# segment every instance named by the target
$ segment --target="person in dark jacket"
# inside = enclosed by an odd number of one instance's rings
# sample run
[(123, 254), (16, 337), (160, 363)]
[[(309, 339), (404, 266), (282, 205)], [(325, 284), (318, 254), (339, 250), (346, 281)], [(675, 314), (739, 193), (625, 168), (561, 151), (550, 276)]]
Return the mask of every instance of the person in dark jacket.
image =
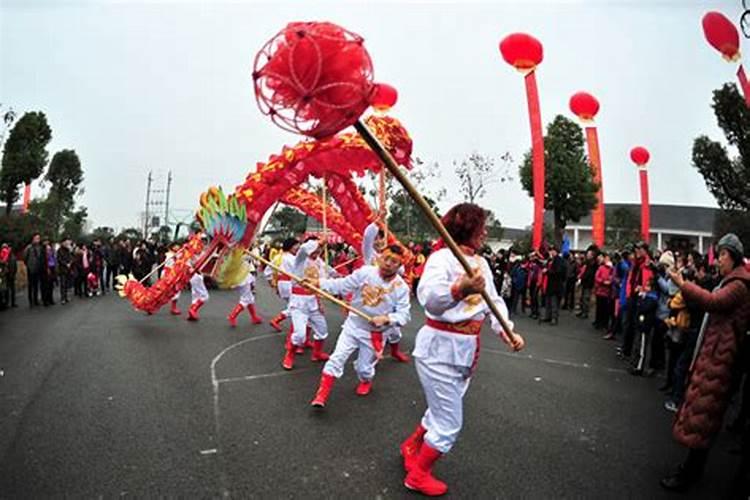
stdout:
[(549, 251), (549, 258), (546, 270), (546, 306), (545, 304), (546, 313), (545, 322), (550, 322), (554, 325), (557, 325), (559, 317), (559, 308), (565, 285), (565, 265), (555, 246), (550, 246)]
[(18, 307), (16, 301), (16, 292), (15, 283), (17, 272), (17, 260), (13, 249), (8, 243), (3, 243), (1, 252), (7, 252), (7, 256), (3, 265), (3, 271), (4, 275), (0, 281), (4, 282), (5, 306), (14, 308)]
[(511, 302), (509, 311), (511, 315), (517, 314), (519, 301), (521, 304), (522, 312), (525, 312), (525, 305), (524, 301), (526, 289), (527, 275), (526, 262), (519, 257), (512, 265), (510, 273), (511, 275)]
[(589, 249), (586, 253), (586, 261), (580, 273), (580, 282), (582, 291), (581, 295), (580, 310), (576, 316), (584, 319), (588, 318), (590, 309), (592, 292), (595, 284), (595, 278), (598, 267), (597, 262), (597, 257), (593, 249)]
[(43, 271), (41, 279), (41, 288), (42, 302), (44, 306), (54, 305), (54, 289), (57, 278), (57, 264), (55, 252), (53, 245), (49, 240), (44, 240), (43, 244), (44, 258), (44, 262)]
[(68, 292), (71, 287), (73, 271), (73, 256), (71, 248), (71, 240), (66, 238), (61, 244), (57, 252), (58, 275), (60, 288), (60, 303), (63, 305), (68, 303)]
[(741, 343), (750, 325), (750, 272), (745, 267), (743, 259), (744, 248), (736, 235), (729, 233), (720, 239), (717, 246), (719, 269), (722, 279), (718, 287), (712, 293), (702, 289), (697, 285), (686, 281), (679, 272), (670, 272), (670, 277), (679, 288), (688, 303), (695, 302), (706, 311), (694, 353), (686, 396), (676, 415), (673, 431), (674, 438), (689, 450), (687, 458), (674, 472), (661, 480), (662, 488), (675, 491), (684, 491), (699, 480), (703, 472), (711, 444), (721, 428), (725, 411), (729, 401), (732, 378)]
[(562, 309), (571, 310), (571, 311), (575, 309), (575, 293), (576, 283), (578, 278), (579, 268), (578, 262), (576, 257), (572, 252), (565, 256), (564, 257), (566, 261), (566, 270), (565, 285), (564, 300), (562, 305)]
[(41, 279), (45, 264), (44, 251), (41, 244), (41, 234), (35, 233), (32, 238), (31, 242), (24, 251), (23, 260), (26, 266), (29, 307), (40, 306), (39, 300)]

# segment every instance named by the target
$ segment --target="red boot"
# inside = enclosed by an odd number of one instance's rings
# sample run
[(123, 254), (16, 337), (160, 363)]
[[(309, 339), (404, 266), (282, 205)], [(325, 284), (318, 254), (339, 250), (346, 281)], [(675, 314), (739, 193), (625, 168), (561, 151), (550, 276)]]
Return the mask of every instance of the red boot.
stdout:
[(173, 315), (181, 315), (181, 311), (180, 310), (177, 306), (177, 300), (172, 300), (171, 303), (170, 313)]
[(410, 357), (406, 354), (400, 351), (400, 343), (390, 343), (391, 349), (391, 356), (396, 360), (403, 363), (407, 363), (410, 361)]
[(404, 482), (404, 486), (411, 490), (417, 491), (427, 496), (439, 496), (445, 494), (448, 488), (445, 483), (435, 478), (432, 474), (432, 468), (434, 464), (442, 455), (439, 451), (435, 450), (426, 443), (423, 443), (410, 471), (408, 472)]
[(357, 395), (362, 396), (366, 396), (370, 393), (372, 385), (372, 381), (360, 381), (355, 391)]
[(190, 321), (197, 321), (200, 319), (199, 314), (199, 309), (203, 306), (204, 302), (203, 300), (198, 300), (192, 304), (188, 311), (188, 315), (187, 320)]
[(246, 307), (251, 317), (251, 319), (252, 323), (257, 325), (262, 323), (262, 318), (260, 318), (257, 314), (254, 304), (250, 304)]
[(425, 435), (427, 431), (420, 423), (415, 431), (400, 445), (400, 451), (404, 461), (404, 468), (407, 473), (413, 468), (415, 460), (423, 443)]
[(238, 315), (242, 312), (243, 307), (239, 304), (236, 304), (234, 308), (231, 312), (227, 318), (229, 322), (232, 327), (236, 327), (237, 325), (237, 319)]
[(330, 357), (328, 353), (323, 352), (323, 346), (324, 340), (315, 340), (313, 343), (313, 351), (311, 356), (311, 360), (315, 362), (320, 361), (327, 361)]
[(282, 361), (282, 367), (286, 370), (292, 370), (294, 366), (295, 349), (295, 345), (291, 344), (287, 347), (285, 355)]
[(286, 317), (287, 316), (282, 313), (280, 313), (270, 321), (270, 324), (276, 331), (281, 332), (282, 328), (280, 323), (284, 321)]
[(312, 336), (312, 331), (309, 325), (306, 329), (306, 339), (304, 344), (304, 348), (306, 349), (310, 349), (314, 347), (313, 345)]
[(324, 373), (322, 373), (318, 389), (314, 398), (311, 403), (311, 406), (321, 408), (325, 407), (332, 388), (336, 379), (334, 376)]

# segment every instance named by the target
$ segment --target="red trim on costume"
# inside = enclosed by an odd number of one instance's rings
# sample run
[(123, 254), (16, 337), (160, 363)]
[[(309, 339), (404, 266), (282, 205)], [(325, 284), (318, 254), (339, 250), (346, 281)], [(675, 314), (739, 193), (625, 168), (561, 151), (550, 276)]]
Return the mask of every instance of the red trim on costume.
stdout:
[(438, 330), (459, 334), (468, 335), (477, 335), (480, 333), (483, 321), (469, 320), (455, 323), (444, 322), (428, 318), (426, 320), (426, 326), (429, 326)]
[(292, 293), (298, 295), (310, 296), (315, 295), (314, 292), (311, 291), (303, 287), (297, 286), (293, 286), (292, 289)]
[(281, 274), (281, 275), (278, 276), (277, 281), (277, 282), (284, 281), (291, 281), (291, 279), (289, 276)]

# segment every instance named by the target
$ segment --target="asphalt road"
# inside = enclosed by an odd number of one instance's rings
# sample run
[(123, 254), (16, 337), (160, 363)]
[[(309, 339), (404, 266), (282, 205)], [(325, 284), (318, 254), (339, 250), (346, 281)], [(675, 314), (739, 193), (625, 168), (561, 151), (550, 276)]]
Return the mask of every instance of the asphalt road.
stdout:
[[(413, 430), (425, 407), (414, 367), (387, 359), (380, 363), (372, 394), (364, 399), (353, 394), (356, 381), (351, 366), (335, 388), (326, 411), (316, 412), (308, 406), (317, 386), (321, 365), (299, 356), (293, 372), (282, 371), (283, 337), (265, 324), (252, 327), (244, 314), (235, 330), (224, 319), (237, 297), (234, 292), (213, 292), (197, 324), (169, 315), (166, 309), (151, 317), (134, 311), (114, 294), (31, 311), (25, 306), (0, 314), (0, 498), (147, 496), (293, 498), (416, 498), (402, 486), (403, 473), (397, 445)], [(453, 451), (438, 463), (434, 473), (449, 484), (449, 497), (471, 498), (679, 498), (661, 491), (657, 480), (683, 457), (683, 451), (670, 437), (671, 415), (662, 409), (663, 400), (656, 389), (661, 380), (630, 377), (613, 354), (614, 344), (600, 339), (587, 323), (563, 312), (560, 327), (541, 326), (522, 317), (517, 328), (526, 335), (527, 347), (522, 354), (511, 354), (488, 332), (483, 332), (481, 361), (465, 400), (465, 427)], [(733, 438), (725, 433), (716, 445), (703, 481), (687, 498), (719, 498), (734, 468)], [(259, 311), (268, 320), (282, 304), (262, 282), (259, 286)], [(343, 317), (338, 307), (327, 306), (331, 336), (326, 349), (331, 351)], [(405, 330), (404, 347), (410, 349), (423, 315), (415, 305), (413, 321)], [(182, 309), (187, 308), (187, 294), (183, 294)]]

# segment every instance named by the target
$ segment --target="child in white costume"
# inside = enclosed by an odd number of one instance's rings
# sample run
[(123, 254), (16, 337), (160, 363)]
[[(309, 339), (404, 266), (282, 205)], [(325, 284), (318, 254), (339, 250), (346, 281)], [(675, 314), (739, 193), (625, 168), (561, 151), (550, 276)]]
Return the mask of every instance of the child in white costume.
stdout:
[[(164, 272), (165, 274), (170, 271), (176, 262), (176, 257), (180, 247), (177, 243), (171, 245), (170, 250), (166, 253), (165, 257)], [(181, 294), (181, 291), (178, 291), (171, 300), (170, 314), (175, 315), (179, 315), (182, 313), (178, 307), (178, 300)]]
[[(363, 234), (362, 255), (366, 265), (375, 265), (381, 248), (386, 245), (385, 236), (383, 232), (375, 222), (368, 225)], [(406, 363), (410, 361), (409, 356), (400, 350), (400, 344), (402, 337), (402, 333), (399, 326), (392, 326), (384, 331), (384, 336), (385, 340), (390, 346), (391, 356), (398, 361)], [(398, 272), (402, 277), (405, 271), (402, 264)]]
[[(276, 286), (279, 297), (287, 303), (286, 308), (270, 321), (270, 325), (277, 331), (282, 331), (281, 324), (289, 315), (289, 307), (288, 305), (291, 294), (292, 283), (291, 278), (287, 275), (282, 273), (278, 273)], [(288, 238), (282, 244), (283, 251), (279, 267), (284, 271), (293, 273), (295, 257), (298, 251), (300, 245), (297, 239), (293, 238)]]
[[(293, 369), (294, 357), (298, 350), (304, 347), (306, 339), (306, 333), (308, 324), (312, 327), (313, 341), (312, 361), (325, 361), (329, 360), (329, 355), (323, 351), (323, 344), (328, 335), (326, 319), (321, 308), (320, 299), (311, 291), (299, 284), (293, 283), (289, 303), (289, 310), (293, 325), (291, 334), (282, 363), (283, 368), (287, 370)], [(326, 265), (320, 257), (319, 243), (317, 239), (312, 238), (300, 246), (295, 257), (292, 274), (311, 281), (316, 281), (327, 275), (332, 276), (336, 274), (334, 269)]]
[(236, 287), (240, 293), (239, 300), (230, 314), (227, 319), (232, 327), (236, 327), (238, 316), (246, 307), (253, 324), (262, 324), (262, 319), (257, 314), (255, 307), (255, 276), (248, 263), (247, 268), (247, 274), (241, 283)]
[[(486, 236), (485, 211), (476, 205), (465, 203), (453, 207), (443, 218), (444, 226), (456, 241), (475, 272), (468, 277), (457, 258), (447, 249), (441, 249), (431, 254), (427, 261), (417, 292), (419, 302), (425, 308), (426, 324), (418, 333), (413, 354), (417, 371), (425, 396), (427, 408), (419, 426), (400, 446), (407, 475), (404, 481), (406, 487), (429, 496), (443, 495), (447, 490), (447, 485), (432, 475), (432, 467), (440, 457), (451, 449), (463, 425), (463, 398), (468, 388), (479, 354), (479, 336), (483, 321), (490, 312), (489, 307), (480, 294), (484, 289), (512, 330), (505, 304), (495, 288), (491, 271), (486, 261), (475, 253), (482, 245)], [(498, 320), (492, 315), (492, 329), (517, 351), (523, 347), (523, 339), (517, 334), (508, 335), (504, 333)]]
[(188, 315), (187, 319), (190, 321), (195, 321), (199, 320), (199, 310), (210, 298), (207, 288), (206, 288), (203, 275), (199, 272), (195, 272), (190, 280), (191, 292), (191, 305), (188, 311)]
[(360, 351), (354, 366), (360, 381), (355, 392), (359, 395), (366, 396), (370, 392), (377, 362), (382, 355), (384, 332), (395, 326), (404, 326), (410, 319), (409, 287), (397, 272), (402, 263), (402, 250), (395, 245), (384, 250), (380, 257), (378, 266), (364, 266), (345, 278), (321, 280), (319, 284), (320, 288), (331, 293), (340, 295), (354, 293), (351, 305), (357, 309), (372, 317), (371, 323), (354, 313), (349, 312), (333, 352), (323, 368), (318, 391), (311, 405), (318, 407), (325, 406), (335, 380), (343, 375), (345, 363), (355, 350)]

